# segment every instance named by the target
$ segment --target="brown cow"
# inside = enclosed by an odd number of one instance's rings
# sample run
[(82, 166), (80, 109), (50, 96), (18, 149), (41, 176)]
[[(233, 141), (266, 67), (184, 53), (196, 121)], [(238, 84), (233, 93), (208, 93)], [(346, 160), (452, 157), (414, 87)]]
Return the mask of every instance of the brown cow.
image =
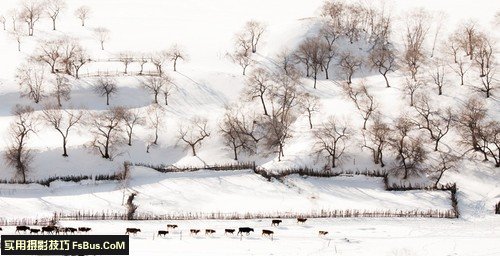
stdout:
[(279, 226), (280, 224), (281, 222), (282, 224), (282, 220), (276, 219), (274, 220), (272, 220), (272, 222), (271, 226)]
[(273, 238), (273, 236), (274, 232), (270, 230), (263, 229), (262, 232), (262, 236), (267, 236), (271, 238)]
[(297, 218), (297, 223), (305, 223), (307, 220), (307, 218)]

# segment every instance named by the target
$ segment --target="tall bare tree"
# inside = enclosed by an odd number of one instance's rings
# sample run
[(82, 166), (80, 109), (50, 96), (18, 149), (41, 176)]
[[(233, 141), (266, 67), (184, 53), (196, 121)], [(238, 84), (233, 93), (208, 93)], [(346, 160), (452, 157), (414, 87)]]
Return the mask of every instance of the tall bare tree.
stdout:
[(317, 130), (315, 132), (315, 137), (316, 141), (315, 146), (316, 152), (320, 154), (325, 154), (325, 153), (331, 164), (331, 167), (334, 168), (338, 165), (338, 162), (344, 154), (347, 142), (351, 135), (351, 131), (349, 125), (345, 122), (341, 122), (337, 120), (333, 117), (329, 117), (325, 123)]
[(14, 120), (9, 129), (10, 140), (11, 140), (10, 144), (5, 151), (4, 155), (7, 165), (16, 169), (16, 176), (20, 177), (22, 183), (26, 183), (27, 179), (27, 175), (30, 170), (30, 165), (33, 160), (33, 153), (26, 143), (32, 134), (36, 133), (37, 120), (34, 116), (34, 109), (29, 106), (16, 105), (12, 111), (14, 118)]
[(401, 116), (395, 120), (393, 127), (394, 132), (390, 139), (390, 145), (396, 154), (397, 163), (396, 170), (397, 173), (403, 172), (403, 179), (407, 179), (410, 175), (417, 174), (422, 171), (423, 163), (427, 157), (427, 154), (423, 146), (423, 140), (419, 137), (411, 138), (410, 133), (413, 129), (413, 124), (411, 120), (405, 116)]
[(89, 18), (91, 11), (90, 7), (86, 6), (79, 6), (75, 11), (75, 13), (74, 13), (77, 18), (80, 19), (81, 23), (81, 26), (85, 26), (85, 21)]
[(383, 153), (389, 143), (390, 134), (391, 130), (388, 124), (382, 121), (379, 115), (376, 115), (374, 119), (373, 124), (370, 125), (367, 130), (363, 130), (362, 134), (363, 136), (363, 142), (364, 142), (362, 147), (369, 149), (372, 153), (373, 160), (374, 164), (380, 164), (383, 168), (385, 164), (383, 160)]
[(410, 72), (412, 78), (416, 81), (418, 72), (420, 68), (425, 60), (425, 50), (424, 43), (430, 27), (428, 23), (429, 18), (429, 14), (423, 10), (419, 10), (411, 13), (407, 16), (406, 24), (406, 28), (404, 40), (404, 47), (403, 60), (406, 65), (407, 70)]
[(444, 136), (449, 132), (452, 125), (452, 122), (455, 117), (451, 109), (449, 108), (445, 109), (441, 109), (433, 107), (431, 103), (431, 99), (426, 95), (420, 95), (415, 103), (414, 108), (418, 114), (418, 116), (415, 121), (415, 125), (420, 129), (428, 131), (431, 139), (434, 143), (434, 151), (438, 151), (439, 143)]
[(359, 87), (347, 84), (343, 85), (343, 89), (348, 98), (352, 100), (358, 110), (360, 111), (364, 121), (363, 126), (363, 130), (366, 130), (366, 125), (368, 121), (372, 115), (376, 110), (378, 108), (378, 104), (376, 103), (373, 95), (369, 93), (367, 88), (365, 84), (361, 83)]
[(437, 87), (438, 89), (438, 95), (442, 95), (443, 91), (443, 88), (446, 84), (445, 75), (447, 74), (448, 70), (443, 60), (439, 59), (434, 59), (433, 62), (431, 69), (433, 69), (429, 72), (432, 79), (432, 80)]
[(263, 23), (253, 20), (251, 20), (247, 22), (246, 21), (243, 31), (244, 36), (251, 46), (251, 50), (253, 54), (257, 52), (257, 46), (262, 36), (265, 31), (266, 27)]
[(79, 72), (82, 67), (86, 64), (90, 62), (91, 62), (91, 60), (87, 52), (84, 48), (79, 47), (74, 51), (74, 56), (70, 59), (70, 63), (71, 63), (74, 69), (74, 75), (76, 79), (79, 79)]
[(256, 98), (259, 98), (263, 107), (264, 115), (269, 115), (266, 106), (265, 100), (268, 91), (272, 85), (272, 76), (269, 71), (262, 67), (258, 67), (252, 71), (249, 76), (246, 80), (246, 86), (244, 90), (244, 94), (245, 98), (252, 100)]
[(112, 160), (114, 155), (112, 154), (123, 138), (120, 135), (121, 128), (120, 126), (123, 119), (124, 107), (114, 107), (110, 109), (102, 112), (94, 113), (90, 114), (87, 122), (93, 135), (93, 138), (89, 145), (93, 148), (97, 150), (103, 158)]
[(418, 90), (423, 87), (424, 83), (421, 79), (414, 80), (412, 79), (407, 78), (405, 79), (404, 90), (405, 94), (410, 97), (410, 106), (414, 106), (415, 96)]
[(163, 68), (165, 64), (169, 58), (167, 52), (168, 51), (160, 51), (152, 54), (151, 53), (150, 59), (151, 63), (155, 66), (159, 76), (162, 76), (163, 74)]
[(457, 164), (460, 159), (459, 157), (453, 155), (448, 153), (440, 152), (438, 158), (438, 162), (433, 167), (432, 165), (432, 170), (435, 174), (437, 177), (433, 187), (437, 187), (442, 178), (447, 171), (455, 169)]
[(191, 150), (193, 156), (196, 156), (196, 148), (200, 146), (203, 140), (207, 139), (211, 135), (208, 129), (208, 122), (206, 119), (196, 118), (192, 118), (188, 124), (181, 125), (178, 131), (179, 133), (178, 137), (180, 141), (184, 142)]
[(157, 105), (152, 105), (148, 107), (147, 111), (148, 113), (146, 123), (147, 121), (147, 125), (150, 129), (154, 130), (154, 134), (153, 138), (150, 142), (150, 145), (157, 145), (158, 143), (159, 134), (160, 130), (164, 127), (164, 120), (165, 112), (163, 108), (161, 106)]
[(478, 151), (482, 151), (482, 149), (479, 142), (479, 138), (483, 129), (487, 111), (485, 103), (481, 100), (474, 97), (470, 97), (467, 101), (460, 109), (456, 124), (462, 138), (462, 143), (469, 146), (471, 150)]
[(318, 75), (323, 68), (329, 52), (329, 47), (322, 39), (318, 37), (308, 38), (301, 43), (298, 48), (296, 55), (299, 56), (299, 61), (303, 62), (306, 67), (311, 69), (312, 74), (314, 81), (314, 88), (316, 88), (316, 84)]
[(94, 35), (96, 39), (100, 42), (101, 50), (104, 50), (104, 43), (110, 39), (110, 30), (104, 27), (98, 27), (94, 29)]
[(484, 128), (481, 132), (480, 136), (482, 144), (483, 150), (485, 153), (485, 161), (486, 159), (487, 155), (493, 159), (495, 163), (495, 167), (500, 167), (500, 122), (495, 120), (487, 123)]
[(143, 117), (143, 113), (138, 109), (124, 109), (123, 112), (123, 124), (125, 128), (125, 133), (126, 131), (128, 141), (127, 144), (128, 146), (132, 146), (132, 139), (134, 131), (134, 128), (138, 125), (144, 125), (145, 123), (145, 118)]
[(177, 63), (178, 60), (182, 60), (185, 61), (188, 59), (188, 55), (187, 54), (179, 45), (175, 44), (167, 51), (167, 55), (169, 58), (173, 63), (173, 70), (176, 71)]
[(348, 84), (351, 84), (354, 73), (360, 69), (363, 63), (362, 59), (356, 56), (351, 52), (350, 51), (346, 51), (341, 54), (340, 57), (339, 67), (340, 67), (342, 73), (346, 76), (346, 80)]
[(17, 71), (16, 77), (22, 91), (21, 94), (22, 97), (26, 97), (32, 100), (36, 103), (39, 103), (43, 98), (47, 97), (47, 83), (45, 75), (45, 71), (44, 67), (40, 64), (36, 63), (26, 63), (21, 66)]
[(251, 153), (255, 152), (257, 143), (259, 139), (251, 138), (254, 134), (255, 120), (253, 121), (251, 126), (249, 126), (247, 121), (245, 115), (240, 112), (237, 108), (228, 108), (219, 127), (219, 131), (223, 138), (224, 142), (226, 146), (231, 148), (233, 152), (234, 160), (238, 161), (238, 155), (241, 151), (245, 151)]
[(124, 74), (128, 74), (128, 67), (134, 60), (134, 56), (131, 52), (125, 51), (120, 53), (119, 53), (118, 57), (120, 61), (124, 64)]
[(45, 2), (47, 15), (50, 17), (51, 21), (52, 19), (53, 29), (55, 32), (56, 28), (56, 21), (59, 16), (59, 15), (66, 7), (66, 2), (63, 0), (47, 0), (46, 4)]
[(154, 95), (154, 103), (158, 104), (158, 95), (163, 92), (166, 88), (171, 83), (171, 79), (170, 77), (166, 75), (161, 75), (163, 76), (150, 76), (143, 80), (142, 82), (142, 86), (149, 92)]
[(38, 22), (42, 15), (44, 10), (44, 7), (43, 2), (36, 0), (24, 0), (21, 4), (21, 10), (19, 14), (20, 19), (26, 23), (28, 27), (28, 36), (33, 36), (35, 24)]
[(46, 123), (51, 126), (61, 135), (62, 139), (62, 146), (63, 152), (62, 157), (68, 157), (67, 148), (67, 144), (70, 130), (78, 125), (82, 119), (83, 115), (83, 112), (79, 110), (67, 110), (63, 109), (59, 106), (53, 105), (45, 105), (43, 111), (43, 118)]
[(386, 75), (390, 72), (394, 72), (397, 67), (395, 50), (389, 45), (382, 45), (373, 49), (370, 53), (369, 58), (370, 64), (373, 69), (377, 69), (380, 74), (384, 77), (387, 87), (390, 87), (389, 81)]
[(319, 111), (320, 107), (319, 97), (315, 95), (309, 93), (305, 93), (300, 97), (299, 102), (300, 108), (304, 111), (305, 111), (308, 117), (309, 125), (310, 129), (313, 129), (312, 117), (313, 113), (315, 113)]
[(44, 62), (45, 63), (49, 65), (51, 69), (51, 73), (56, 73), (55, 68), (57, 63), (58, 64), (62, 56), (63, 41), (58, 39), (55, 40), (50, 40), (42, 42), (38, 47), (33, 57), (36, 61)]
[(6, 29), (6, 23), (7, 21), (4, 15), (0, 15), (0, 23), (2, 23), (3, 27), (4, 32)]
[(53, 83), (54, 87), (52, 91), (52, 94), (56, 99), (58, 107), (62, 107), (62, 101), (65, 100), (69, 100), (71, 95), (71, 89), (69, 81), (64, 75), (58, 74), (57, 74), (55, 78)]
[(109, 101), (110, 97), (118, 92), (118, 86), (116, 82), (113, 78), (104, 76), (100, 76), (102, 77), (99, 77), (95, 84), (93, 86), (94, 91), (101, 96), (106, 96), (106, 105), (109, 105)]

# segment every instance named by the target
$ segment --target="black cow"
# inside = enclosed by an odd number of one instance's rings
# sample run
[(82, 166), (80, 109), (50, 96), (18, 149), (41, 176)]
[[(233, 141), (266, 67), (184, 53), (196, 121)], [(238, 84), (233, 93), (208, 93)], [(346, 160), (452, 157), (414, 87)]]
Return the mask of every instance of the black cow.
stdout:
[(192, 235), (196, 235), (201, 231), (198, 229), (190, 229), (190, 234)]
[(79, 227), (78, 230), (80, 232), (86, 232), (84, 233), (91, 231), (91, 228), (87, 227)]
[(32, 233), (37, 234), (40, 232), (40, 229), (31, 228), (30, 230), (30, 234), (34, 234)]
[(141, 232), (141, 230), (136, 228), (126, 228), (126, 233), (124, 234), (133, 234), (135, 235), (139, 232)]
[(274, 220), (272, 220), (272, 222), (271, 226), (279, 226), (280, 224), (281, 222), (282, 224), (282, 220), (276, 219)]
[(216, 233), (216, 231), (212, 229), (205, 229), (205, 235), (214, 235), (212, 234)]
[(225, 234), (224, 232), (225, 235), (229, 233), (230, 234), (234, 234), (235, 229), (225, 229)]
[(57, 227), (53, 226), (44, 226), (43, 228), (42, 226), (41, 232), (42, 234), (47, 233), (51, 234), (55, 231), (57, 231), (57, 233), (59, 233), (59, 229), (58, 231)]
[(15, 233), (19, 233), (21, 231), (25, 232), (31, 229), (29, 228), (31, 227), (25, 226), (16, 226), (16, 230)]
[(165, 235), (169, 234), (169, 231), (161, 230), (159, 230), (157, 234), (159, 236), (164, 236), (165, 238)]
[(319, 231), (319, 236), (324, 236), (328, 234), (328, 232), (326, 231)]
[(239, 234), (243, 235), (244, 232), (247, 235), (251, 234), (250, 233), (250, 232), (254, 232), (254, 229), (253, 228), (245, 227), (241, 227), (237, 230), (239, 230), (237, 234), (237, 235), (241, 235)]
[(178, 225), (172, 224), (167, 224), (167, 229), (171, 229), (169, 228), (175, 229), (179, 226)]
[(273, 236), (274, 232), (270, 230), (263, 229), (262, 232), (262, 236), (267, 236), (271, 238), (273, 238)]
[(307, 220), (307, 218), (297, 218), (297, 223), (305, 223)]
[(3, 230), (0, 226), (0, 231), (4, 231)]
[(64, 234), (65, 233), (69, 233), (73, 234), (79, 230), (75, 229), (77, 228), (67, 227), (63, 229)]

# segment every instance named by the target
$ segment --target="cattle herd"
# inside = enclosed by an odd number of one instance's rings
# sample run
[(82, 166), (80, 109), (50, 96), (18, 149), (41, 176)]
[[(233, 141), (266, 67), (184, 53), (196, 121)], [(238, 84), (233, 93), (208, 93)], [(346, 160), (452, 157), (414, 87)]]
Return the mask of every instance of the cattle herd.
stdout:
[[(53, 225), (45, 226), (41, 227), (41, 229), (37, 228), (33, 228), (24, 225), (16, 226), (15, 233), (21, 233), (25, 234), (29, 232), (29, 234), (67, 234), (86, 233), (92, 230), (88, 227), (81, 227), (77, 228), (69, 227), (61, 227)], [(164, 237), (170, 233), (170, 231), (177, 229), (179, 225), (171, 224), (167, 224), (167, 230), (158, 230), (157, 235), (159, 238), (160, 236)], [(253, 228), (249, 227), (239, 227), (236, 235), (242, 236), (244, 235), (249, 236), (251, 232), (255, 232)], [(261, 236), (271, 238), (269, 239), (274, 239), (274, 231), (267, 229), (262, 229)], [(137, 228), (126, 228), (125, 234), (128, 235), (132, 234), (137, 236), (137, 233), (141, 232), (141, 229)], [(237, 229), (226, 228), (224, 231), (224, 235), (234, 235)], [(206, 236), (213, 236), (217, 231), (213, 229), (205, 229), (204, 232)], [(189, 229), (189, 234), (192, 236), (196, 236), (202, 231), (199, 229)], [(282, 220), (276, 219), (271, 220), (271, 226), (279, 226), (282, 222)], [(297, 223), (302, 224), (308, 220), (305, 218), (297, 218)], [(318, 234), (321, 236), (326, 236), (329, 232), (321, 230)], [(0, 226), (0, 232), (2, 229)]]

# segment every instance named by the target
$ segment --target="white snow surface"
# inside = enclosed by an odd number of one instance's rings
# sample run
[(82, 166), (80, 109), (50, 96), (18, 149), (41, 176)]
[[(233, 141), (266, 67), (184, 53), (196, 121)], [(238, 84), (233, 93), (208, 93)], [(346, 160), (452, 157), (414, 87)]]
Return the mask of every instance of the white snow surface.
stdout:
[[(120, 171), (124, 161), (182, 166), (234, 163), (230, 150), (221, 143), (216, 131), (226, 106), (241, 102), (240, 94), (245, 80), (240, 68), (225, 56), (232, 49), (234, 33), (240, 30), (246, 21), (253, 19), (267, 23), (267, 29), (255, 58), (260, 64), (271, 66), (271, 59), (284, 48), (293, 49), (317, 28), (322, 0), (214, 0), (210, 1), (188, 0), (67, 0), (68, 6), (58, 20), (58, 31), (52, 31), (50, 19), (44, 18), (35, 25), (35, 36), (23, 38), (22, 51), (17, 53), (17, 44), (7, 31), (0, 30), (0, 150), (2, 154), (9, 142), (8, 127), (13, 119), (10, 112), (15, 103), (30, 104), (39, 111), (42, 107), (20, 96), (15, 77), (17, 67), (31, 54), (41, 40), (66, 36), (77, 38), (94, 59), (112, 58), (121, 51), (146, 52), (165, 50), (176, 42), (189, 53), (189, 61), (178, 62), (178, 72), (172, 72), (169, 64), (166, 69), (177, 86), (166, 107), (165, 126), (160, 135), (158, 146), (146, 154), (146, 145), (152, 132), (141, 126), (136, 131), (132, 147), (122, 146), (116, 151), (113, 161), (102, 159), (86, 146), (91, 137), (87, 127), (78, 127), (69, 137), (69, 158), (61, 157), (61, 136), (51, 128), (41, 125), (39, 130), (27, 144), (37, 152), (28, 179), (35, 180), (53, 176), (110, 174)], [(117, 221), (62, 222), (66, 226), (91, 226), (95, 234), (123, 234), (125, 227), (140, 227), (144, 232), (131, 239), (131, 255), (392, 255), (500, 255), (500, 218), (492, 213), (494, 205), (500, 201), (500, 171), (490, 162), (482, 162), (480, 157), (468, 156), (456, 169), (446, 173), (441, 183), (457, 182), (460, 219), (311, 219), (304, 225), (298, 225), (292, 220), (285, 220), (284, 225), (275, 229), (275, 241), (260, 237), (260, 229), (269, 227), (269, 220), (218, 221), (214, 220), (178, 221), (181, 229), (167, 238), (152, 238), (157, 229), (165, 229), (165, 222)], [(201, 171), (190, 173), (158, 173), (150, 169), (135, 167), (127, 187), (129, 191), (138, 191), (138, 211), (158, 214), (196, 212), (258, 213), (263, 212), (302, 212), (351, 209), (374, 210), (446, 210), (450, 208), (449, 193), (424, 191), (384, 192), (381, 179), (362, 176), (326, 178), (285, 177), (284, 182), (269, 181), (249, 171), (223, 172)], [(119, 182), (56, 182), (47, 187), (39, 185), (0, 184), (0, 218), (37, 218), (49, 216), (55, 211), (123, 211), (123, 184)], [(474, 20), (498, 42), (500, 29), (492, 22), (500, 7), (497, 1), (485, 0), (395, 1), (385, 1), (399, 27), (407, 11), (416, 8), (424, 8), (445, 19), (441, 41), (463, 21)], [(286, 145), (284, 159), (279, 163), (275, 153), (257, 156), (241, 156), (242, 161), (253, 161), (269, 170), (308, 166), (321, 167), (325, 163), (311, 152), (313, 137), (304, 114), (293, 126), (293, 137)], [(362, 119), (352, 103), (346, 100), (337, 84), (341, 79), (332, 66), (332, 80), (325, 80), (321, 74), (316, 91), (312, 87), (313, 80), (304, 77), (302, 89), (321, 97), (321, 114), (313, 117), (313, 122), (318, 125), (328, 115), (349, 119), (354, 127), (361, 127)], [(391, 120), (401, 112), (411, 111), (406, 100), (402, 95), (404, 75), (399, 71), (388, 76), (394, 86), (386, 89), (382, 76), (365, 68), (353, 78), (355, 83), (364, 80), (378, 101), (385, 118)], [(435, 86), (424, 89), (437, 104), (457, 108), (471, 95), (485, 97), (473, 88), (480, 85), (480, 80), (470, 74), (464, 87), (457, 84), (458, 78), (451, 73), (443, 94), (438, 97)], [(193, 157), (176, 138), (179, 125), (194, 116), (207, 118), (213, 134), (198, 151), (198, 157)], [(153, 98), (140, 87), (141, 77), (119, 76), (119, 94), (111, 98), (111, 106), (123, 105), (145, 111)], [(91, 89), (92, 77), (72, 81), (72, 97), (63, 107), (87, 109), (92, 112), (106, 110), (105, 99), (96, 95)], [(361, 149), (359, 132), (351, 142), (339, 170), (376, 170), (381, 168), (372, 163), (369, 152)], [(222, 236), (221, 229), (239, 226), (256, 227), (256, 233), (242, 239)], [(90, 63), (81, 70), (82, 74), (100, 71), (123, 71), (122, 63)], [(111, 30), (111, 37), (103, 52), (91, 31), (100, 25)], [(464, 150), (457, 145), (458, 135), (453, 131), (444, 138), (441, 148), (460, 155)], [(79, 5), (88, 5), (93, 11), (84, 28), (72, 13)], [(500, 120), (498, 91), (487, 102), (489, 118)], [(214, 228), (218, 231), (214, 238), (188, 236), (188, 228)], [(14, 169), (7, 166), (3, 156), (0, 160), (0, 178), (10, 180), (14, 175)], [(19, 2), (3, 0), (0, 4), (0, 15), (4, 15)], [(402, 29), (395, 29), (393, 41), (401, 45)], [(331, 233), (323, 238), (318, 237), (318, 230), (326, 230)], [(387, 154), (388, 169), (392, 167), (393, 158)], [(137, 71), (139, 66), (132, 63), (128, 70)], [(251, 105), (247, 108), (261, 109), (259, 104)], [(11, 232), (6, 226), (3, 234)]]

